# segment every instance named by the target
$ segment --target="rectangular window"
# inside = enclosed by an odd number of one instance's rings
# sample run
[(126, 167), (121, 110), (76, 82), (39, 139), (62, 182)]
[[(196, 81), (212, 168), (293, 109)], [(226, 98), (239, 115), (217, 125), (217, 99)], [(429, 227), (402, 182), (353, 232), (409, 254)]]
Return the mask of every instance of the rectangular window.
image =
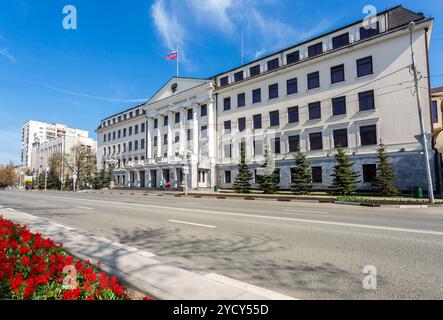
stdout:
[(169, 125), (168, 124), (169, 119), (167, 115), (163, 117), (163, 124), (165, 127)]
[(130, 112), (129, 114), (129, 118), (133, 118), (133, 112)]
[(254, 140), (253, 143), (254, 156), (258, 156), (263, 154), (263, 141), (261, 140)]
[(229, 97), (225, 98), (224, 99), (224, 111), (228, 111), (231, 110), (231, 98)]
[(279, 58), (276, 58), (267, 62), (267, 70), (270, 71), (277, 69), (280, 67), (279, 62)]
[(379, 22), (375, 23), (377, 24), (374, 24), (367, 29), (368, 28), (362, 27), (361, 27), (359, 32), (360, 34), (360, 40), (363, 40), (374, 36), (378, 34), (379, 34)]
[(272, 150), (274, 154), (278, 154), (277, 155), (281, 153), (281, 139), (279, 138), (275, 138), (273, 142), (273, 146)]
[(315, 103), (311, 103), (308, 105), (309, 113), (309, 120), (321, 119), (321, 102), (313, 102)]
[(111, 141), (111, 133), (108, 133), (108, 141)]
[(240, 132), (242, 132), (246, 130), (246, 118), (239, 118), (238, 121), (238, 127)]
[(362, 166), (363, 176), (363, 182), (366, 183), (372, 183), (376, 181), (377, 172), (377, 168), (376, 164), (366, 164)]
[(229, 76), (226, 76), (220, 79), (220, 86), (223, 87), (228, 85), (229, 83)]
[(276, 110), (269, 113), (270, 119), (270, 125), (271, 127), (278, 126), (280, 125), (279, 112), (280, 111)]
[(238, 94), (237, 99), (237, 104), (238, 108), (243, 107), (246, 105), (245, 97), (245, 93), (240, 93), (242, 94)]
[(146, 125), (147, 124), (143, 123), (141, 125), (141, 131), (142, 133), (146, 131), (145, 130)]
[(231, 171), (225, 171), (224, 174), (224, 179), (226, 184), (231, 184), (232, 180), (231, 179)]
[(116, 138), (116, 132), (114, 131), (112, 135), (113, 136), (113, 140), (117, 139)]
[(299, 110), (298, 106), (296, 107), (292, 107), (288, 108), (288, 123), (290, 124), (294, 123), (298, 123), (299, 121)]
[(348, 146), (348, 134), (347, 129), (340, 129), (338, 130), (334, 130), (333, 133), (334, 144), (334, 148), (338, 148), (340, 147), (347, 148)]
[(201, 137), (202, 139), (206, 139), (208, 136), (208, 127), (206, 126), (202, 126), (201, 129)]
[(158, 145), (158, 136), (155, 136), (154, 139), (154, 147), (157, 147)]
[(334, 116), (346, 114), (346, 97), (344, 96), (342, 97), (340, 97), (332, 99), (332, 112)]
[(341, 66), (336, 66), (331, 68), (331, 84), (333, 84), (345, 81), (345, 74), (344, 65), (339, 65)]
[(231, 121), (225, 121), (224, 124), (224, 133), (226, 134), (230, 134), (231, 132)]
[(269, 86), (269, 100), (278, 98), (279, 96), (278, 88), (278, 84), (274, 84)]
[(180, 123), (180, 113), (178, 112), (176, 113), (175, 114), (175, 122), (176, 124)]
[(333, 45), (333, 49), (337, 49), (341, 47), (345, 46), (349, 44), (349, 33), (346, 33), (335, 37), (332, 39)]
[(232, 144), (225, 144), (224, 147), (224, 157), (227, 158), (231, 158), (232, 156)]
[(323, 183), (322, 168), (323, 167), (312, 167), (312, 183)]
[(187, 141), (191, 141), (192, 139), (192, 129), (187, 129)]
[(320, 87), (320, 77), (319, 72), (313, 72), (315, 73), (308, 74), (307, 79), (308, 77), (308, 90), (314, 89)]
[(260, 114), (258, 114), (253, 116), (253, 121), (254, 129), (262, 129), (262, 115)]
[(287, 54), (286, 59), (287, 57), (287, 65), (292, 64), (299, 61), (300, 59), (300, 52), (298, 51), (297, 51)]
[(253, 94), (253, 104), (258, 103), (260, 103), (262, 101), (261, 98), (261, 90), (260, 88), (258, 89), (253, 90), (252, 96)]
[(138, 149), (138, 141), (137, 139), (134, 143), (134, 150), (137, 151)]
[(126, 137), (127, 133), (127, 129), (125, 127), (123, 130), (123, 137)]
[(242, 81), (244, 79), (244, 75), (243, 71), (240, 71), (234, 74), (234, 80), (235, 82)]
[(180, 134), (177, 132), (175, 135), (175, 143), (178, 143), (180, 140)]
[(103, 142), (106, 142), (107, 135), (105, 133), (103, 136)]
[(139, 128), (139, 126), (137, 125), (135, 125), (134, 130), (134, 134), (138, 134)]
[(129, 128), (129, 136), (132, 136), (132, 129), (134, 128), (130, 127)]
[(357, 77), (361, 77), (373, 74), (373, 65), (372, 56), (357, 60)]
[(207, 115), (207, 105), (203, 105), (201, 106), (200, 115), (202, 117), (206, 117)]
[(250, 68), (250, 77), (254, 77), (260, 75), (261, 71), (260, 69), (260, 65), (257, 65)]
[(193, 109), (191, 108), (192, 109), (188, 109), (187, 112), (187, 119), (189, 120), (193, 120)]
[(154, 129), (158, 129), (158, 119), (154, 119)]
[(313, 57), (323, 53), (323, 43), (321, 42), (316, 44), (315, 44), (308, 47), (308, 55), (309, 57)]
[(437, 123), (439, 122), (438, 109), (438, 105), (437, 101), (432, 101), (432, 121), (433, 123)]
[(294, 135), (296, 136), (289, 136), (288, 138), (289, 152), (292, 153), (296, 153), (300, 146), (300, 136), (298, 135)]
[(164, 134), (163, 139), (163, 145), (168, 145), (168, 134)]
[(318, 133), (312, 133), (309, 135), (310, 143), (310, 150), (323, 150), (323, 144), (322, 133), (320, 132)]
[(137, 117), (140, 113), (140, 111), (138, 108), (135, 112), (135, 114)]
[(128, 145), (128, 151), (130, 151), (131, 153), (132, 149), (132, 142), (129, 142)]
[(364, 126), (360, 127), (360, 133), (361, 145), (364, 146), (376, 145), (377, 143), (377, 132), (376, 125), (372, 125), (368, 126)]
[(144, 150), (145, 148), (145, 139), (141, 139), (141, 149)]
[(287, 93), (288, 95), (293, 94), (298, 92), (298, 83), (297, 78), (293, 78), (295, 79), (291, 79), (287, 80)]
[(362, 92), (358, 94), (359, 98), (359, 110), (362, 111), (370, 110), (375, 109), (374, 95), (374, 91), (372, 90), (370, 91)]

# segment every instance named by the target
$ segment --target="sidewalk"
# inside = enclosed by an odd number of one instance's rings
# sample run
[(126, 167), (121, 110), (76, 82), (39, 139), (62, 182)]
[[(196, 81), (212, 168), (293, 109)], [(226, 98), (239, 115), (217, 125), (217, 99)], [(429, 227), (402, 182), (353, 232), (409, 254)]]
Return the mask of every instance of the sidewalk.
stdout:
[(83, 260), (89, 260), (107, 272), (119, 278), (130, 287), (162, 300), (297, 300), (290, 297), (216, 274), (210, 274), (202, 275), (156, 260), (154, 254), (136, 249), (104, 238), (89, 236), (73, 229), (50, 221), (46, 219), (9, 209), (0, 208), (0, 214), (5, 218), (28, 227), (33, 232), (37, 232), (52, 239), (57, 243), (62, 243), (64, 248), (71, 254)]

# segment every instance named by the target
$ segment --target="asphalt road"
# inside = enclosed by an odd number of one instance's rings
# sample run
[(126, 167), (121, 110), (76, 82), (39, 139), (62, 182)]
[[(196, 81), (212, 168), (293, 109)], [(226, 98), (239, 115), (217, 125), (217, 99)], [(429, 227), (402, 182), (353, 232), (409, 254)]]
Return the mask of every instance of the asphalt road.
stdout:
[[(94, 235), (98, 235), (154, 253), (161, 259), (203, 273), (213, 272), (301, 299), (443, 299), (443, 208), (413, 209), (369, 208), (326, 204), (184, 198), (132, 195), (119, 195), (49, 192), (45, 193), (0, 191), (0, 205), (43, 217)], [(367, 290), (363, 288), (363, 268), (368, 265), (377, 267), (377, 290)]]

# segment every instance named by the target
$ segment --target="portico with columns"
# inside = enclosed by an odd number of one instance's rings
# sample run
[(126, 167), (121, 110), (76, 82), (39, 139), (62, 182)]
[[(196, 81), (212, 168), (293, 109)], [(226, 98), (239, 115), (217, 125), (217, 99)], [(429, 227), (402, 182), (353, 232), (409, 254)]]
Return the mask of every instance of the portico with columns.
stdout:
[(144, 105), (147, 121), (146, 158), (141, 169), (145, 174), (145, 188), (159, 188), (161, 180), (170, 182), (173, 189), (180, 189), (184, 187), (185, 176), (184, 171), (185, 161), (189, 163), (188, 188), (192, 189), (213, 188), (216, 184), (216, 152), (215, 141), (216, 120), (215, 101), (212, 94), (213, 90), (212, 81), (203, 79), (173, 78), (164, 86)]

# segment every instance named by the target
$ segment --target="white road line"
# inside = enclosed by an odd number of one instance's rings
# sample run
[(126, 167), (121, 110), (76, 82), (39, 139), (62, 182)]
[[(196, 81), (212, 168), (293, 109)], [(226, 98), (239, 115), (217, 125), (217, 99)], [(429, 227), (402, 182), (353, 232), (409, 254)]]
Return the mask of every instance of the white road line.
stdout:
[(42, 200), (38, 200), (38, 202), (43, 203), (47, 203), (47, 201)]
[(77, 208), (82, 209), (89, 210), (93, 210), (93, 208), (78, 206), (77, 207)]
[(203, 227), (210, 228), (216, 228), (215, 226), (200, 224), (188, 222), (175, 220), (167, 220), (170, 222), (174, 223), (190, 225)]
[(196, 203), (190, 203), (182, 202), (177, 204), (184, 205), (199, 205)]
[(311, 211), (303, 210), (299, 210), (285, 209), (287, 210), (283, 210), (287, 212), (302, 213), (314, 213), (323, 214), (327, 214), (330, 212), (320, 211)]
[(113, 201), (74, 198), (70, 197), (64, 197), (46, 196), (49, 197), (59, 199), (67, 199), (76, 201), (101, 203), (119, 205), (126, 207), (129, 205), (138, 207), (147, 208), (178, 210), (189, 212), (193, 212), (213, 214), (229, 216), (247, 217), (252, 218), (259, 219), (283, 221), (287, 221), (323, 225), (331, 225), (335, 226), (368, 229), (400, 232), (431, 235), (443, 236), (443, 232), (433, 231), (429, 230), (411, 229), (398, 228), (381, 226), (346, 223), (335, 222), (315, 220), (302, 219), (283, 217), (247, 214), (241, 213), (225, 212), (209, 210), (199, 209), (181, 208), (164, 206), (143, 204), (129, 203)]

